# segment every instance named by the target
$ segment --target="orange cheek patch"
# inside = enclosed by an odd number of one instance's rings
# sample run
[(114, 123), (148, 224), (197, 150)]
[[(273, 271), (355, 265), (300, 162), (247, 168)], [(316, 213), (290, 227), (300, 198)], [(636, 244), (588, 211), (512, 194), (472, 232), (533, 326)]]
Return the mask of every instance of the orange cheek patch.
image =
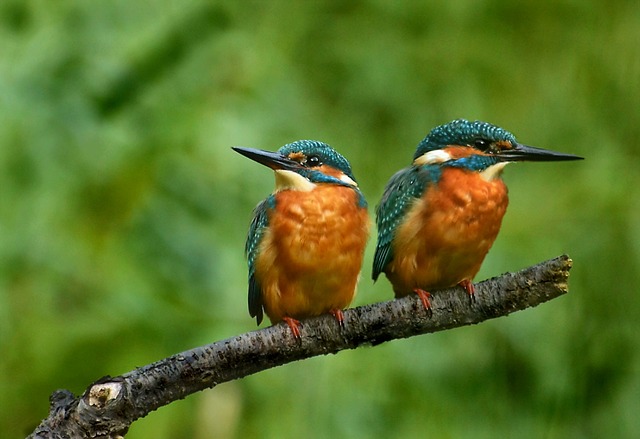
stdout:
[(288, 158), (295, 161), (300, 162), (301, 162), (306, 158), (304, 154), (301, 152), (293, 152), (288, 155)]
[(458, 159), (471, 156), (472, 155), (479, 155), (479, 150), (469, 147), (455, 146), (449, 146), (443, 150), (453, 159)]
[(511, 142), (507, 141), (497, 141), (496, 144), (497, 148), (501, 150), (508, 150), (513, 149), (513, 146)]
[(328, 175), (339, 179), (343, 175), (342, 172), (330, 166), (326, 165), (322, 165), (317, 169), (321, 172), (326, 175)]

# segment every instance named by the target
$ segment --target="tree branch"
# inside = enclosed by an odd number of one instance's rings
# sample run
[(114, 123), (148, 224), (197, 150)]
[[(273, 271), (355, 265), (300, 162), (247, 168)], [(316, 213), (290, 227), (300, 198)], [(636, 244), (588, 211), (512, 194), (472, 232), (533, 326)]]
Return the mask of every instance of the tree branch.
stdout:
[(287, 325), (281, 324), (254, 331), (183, 352), (117, 377), (105, 377), (90, 385), (82, 396), (76, 397), (67, 390), (57, 390), (51, 397), (50, 414), (29, 437), (33, 438), (94, 437), (118, 437), (126, 433), (131, 423), (156, 409), (201, 390), (287, 363), (315, 356), (328, 354), (365, 345), (376, 345), (387, 341), (474, 324), (534, 306), (564, 294), (568, 291), (567, 282), (572, 261), (566, 254), (514, 273), (509, 273), (476, 284), (476, 300), (471, 302), (462, 288), (451, 288), (432, 295), (431, 301), (433, 313), (430, 317), (415, 294), (405, 298), (348, 309), (344, 313), (344, 328), (340, 328), (332, 316), (325, 315), (303, 321), (302, 335), (300, 341), (293, 338)]

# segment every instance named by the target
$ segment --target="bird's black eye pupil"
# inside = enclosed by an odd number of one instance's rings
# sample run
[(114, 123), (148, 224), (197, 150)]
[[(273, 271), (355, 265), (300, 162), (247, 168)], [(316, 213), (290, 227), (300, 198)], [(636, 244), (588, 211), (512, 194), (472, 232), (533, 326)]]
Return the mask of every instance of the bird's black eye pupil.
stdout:
[(307, 157), (306, 164), (310, 167), (314, 167), (321, 166), (322, 164), (319, 157), (314, 155)]
[(478, 150), (484, 151), (488, 149), (491, 143), (484, 139), (476, 139), (474, 143), (475, 148), (480, 149)]

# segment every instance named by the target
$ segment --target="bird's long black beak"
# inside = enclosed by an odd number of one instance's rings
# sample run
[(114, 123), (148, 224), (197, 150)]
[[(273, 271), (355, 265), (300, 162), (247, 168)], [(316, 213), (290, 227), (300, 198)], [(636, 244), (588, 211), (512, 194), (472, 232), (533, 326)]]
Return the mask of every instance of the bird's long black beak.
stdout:
[(520, 144), (516, 144), (514, 148), (502, 150), (497, 155), (505, 161), (559, 161), (582, 160), (582, 157), (571, 154), (563, 153), (544, 149)]
[(249, 158), (274, 170), (296, 170), (301, 168), (302, 166), (299, 162), (292, 160), (280, 154), (280, 153), (245, 147), (232, 147), (233, 150)]

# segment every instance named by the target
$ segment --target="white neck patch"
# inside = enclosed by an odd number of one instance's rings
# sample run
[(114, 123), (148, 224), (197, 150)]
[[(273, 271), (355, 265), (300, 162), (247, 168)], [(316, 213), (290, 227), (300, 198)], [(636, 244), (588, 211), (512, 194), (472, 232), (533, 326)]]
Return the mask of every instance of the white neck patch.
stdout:
[(275, 170), (275, 176), (276, 184), (275, 193), (284, 190), (311, 191), (317, 186), (306, 178), (295, 172), (288, 170)]
[(505, 166), (511, 162), (499, 162), (489, 167), (480, 173), (481, 177), (486, 181), (492, 181), (500, 176)]
[(358, 187), (357, 183), (355, 181), (345, 174), (342, 174), (339, 179), (344, 182), (351, 186), (356, 187)]
[(451, 156), (445, 151), (441, 149), (433, 150), (426, 153), (418, 157), (414, 161), (414, 165), (426, 165), (430, 164), (443, 163), (447, 161), (451, 160)]

